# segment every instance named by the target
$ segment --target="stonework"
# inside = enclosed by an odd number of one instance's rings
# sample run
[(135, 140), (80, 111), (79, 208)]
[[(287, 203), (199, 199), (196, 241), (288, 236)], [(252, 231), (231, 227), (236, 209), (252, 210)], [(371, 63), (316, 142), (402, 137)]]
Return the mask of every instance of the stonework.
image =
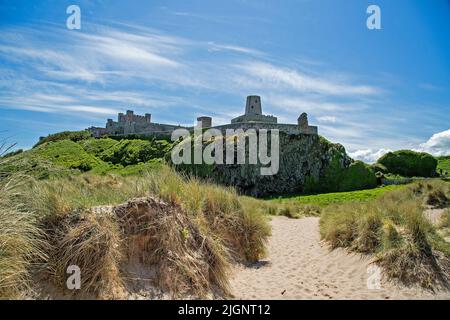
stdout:
[[(289, 134), (302, 134), (317, 135), (318, 131), (317, 126), (309, 126), (306, 112), (299, 116), (297, 124), (278, 124), (276, 117), (269, 115), (264, 115), (262, 112), (261, 96), (252, 95), (247, 97), (246, 105), (244, 114), (231, 120), (230, 124), (223, 125), (212, 127), (212, 117), (202, 116), (197, 118), (197, 125), (201, 124), (203, 128), (216, 128), (221, 130), (225, 133), (226, 129), (241, 129), (245, 130), (250, 129), (276, 129)], [(100, 137), (106, 135), (111, 135), (115, 136), (135, 134), (150, 135), (166, 135), (170, 136), (173, 131), (180, 128), (184, 128), (192, 131), (195, 127), (186, 127), (167, 124), (153, 123), (151, 114), (139, 115), (135, 115), (132, 110), (128, 110), (125, 114), (119, 112), (117, 121), (113, 121), (112, 119), (108, 119), (105, 128), (99, 127), (91, 127), (87, 129), (95, 137)]]

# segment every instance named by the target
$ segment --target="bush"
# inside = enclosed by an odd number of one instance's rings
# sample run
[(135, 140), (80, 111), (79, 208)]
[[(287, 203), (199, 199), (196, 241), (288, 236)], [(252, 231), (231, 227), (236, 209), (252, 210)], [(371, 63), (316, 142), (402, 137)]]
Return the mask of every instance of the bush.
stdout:
[(120, 164), (124, 166), (133, 165), (137, 164), (141, 162), (145, 162), (156, 159), (163, 159), (167, 153), (171, 150), (171, 144), (164, 140), (156, 140), (152, 141), (142, 140), (122, 140), (115, 144), (113, 144), (108, 140), (109, 148), (106, 148), (103, 152), (99, 154), (100, 159), (115, 164)]
[(437, 160), (434, 157), (427, 153), (411, 151), (412, 150), (399, 150), (401, 151), (390, 152), (382, 156), (376, 163), (383, 165), (389, 173), (397, 174), (402, 176), (411, 177), (417, 176), (424, 177), (432, 177), (436, 175)]
[(69, 140), (63, 140), (61, 141), (45, 143), (30, 151), (36, 155), (49, 160), (55, 165), (73, 169), (78, 169), (81, 171), (88, 171), (96, 166), (104, 164), (102, 161), (89, 154), (78, 144)]
[(377, 185), (377, 180), (376, 176), (369, 166), (361, 161), (355, 161), (345, 168), (342, 167), (337, 158), (334, 158), (326, 170), (324, 175), (317, 181), (309, 176), (305, 183), (305, 193), (311, 193), (340, 192), (375, 188)]

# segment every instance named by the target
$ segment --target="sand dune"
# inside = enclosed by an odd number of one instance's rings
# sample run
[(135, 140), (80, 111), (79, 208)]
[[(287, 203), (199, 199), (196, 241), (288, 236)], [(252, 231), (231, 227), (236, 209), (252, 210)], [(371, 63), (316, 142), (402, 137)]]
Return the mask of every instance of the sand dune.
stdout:
[(241, 266), (236, 267), (231, 284), (233, 293), (236, 299), (450, 299), (450, 291), (440, 292), (435, 294), (418, 288), (410, 288), (382, 280), (380, 289), (368, 289), (367, 283), (369, 275), (370, 258), (359, 254), (349, 253), (345, 249), (330, 250), (325, 243), (320, 242), (319, 227), (319, 218), (309, 217), (296, 220), (280, 217), (274, 217), (272, 221), (272, 235), (268, 244), (268, 257), (264, 260), (255, 265), (247, 267)]

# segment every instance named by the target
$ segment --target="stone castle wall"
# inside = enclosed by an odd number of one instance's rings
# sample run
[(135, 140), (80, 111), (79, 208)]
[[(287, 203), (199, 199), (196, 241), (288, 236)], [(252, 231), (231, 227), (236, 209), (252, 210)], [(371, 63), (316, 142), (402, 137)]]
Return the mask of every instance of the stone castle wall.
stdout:
[[(226, 129), (244, 129), (242, 130), (254, 129), (258, 130), (263, 129), (271, 130), (275, 129), (290, 134), (303, 134), (318, 135), (318, 128), (315, 126), (309, 126), (306, 113), (301, 114), (297, 121), (297, 124), (277, 124), (277, 117), (262, 114), (261, 99), (259, 96), (247, 96), (245, 114), (231, 120), (231, 124), (216, 126), (212, 126), (212, 118), (204, 116), (196, 118), (198, 122), (204, 128), (217, 128), (225, 133)], [(92, 127), (88, 128), (94, 137), (99, 137), (105, 135), (126, 135), (135, 134), (150, 135), (155, 134), (170, 135), (174, 130), (182, 128), (190, 130), (194, 127), (186, 127), (167, 124), (151, 123), (151, 114), (139, 115), (135, 115), (132, 110), (127, 110), (126, 113), (118, 113), (118, 122), (108, 118), (105, 128), (99, 127)]]

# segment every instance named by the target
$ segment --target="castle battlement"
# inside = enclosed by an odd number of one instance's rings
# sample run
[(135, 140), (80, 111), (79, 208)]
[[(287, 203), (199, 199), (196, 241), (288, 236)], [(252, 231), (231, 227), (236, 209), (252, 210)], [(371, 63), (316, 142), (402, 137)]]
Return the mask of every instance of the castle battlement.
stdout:
[[(268, 129), (266, 130), (276, 129), (291, 134), (318, 134), (318, 130), (317, 126), (310, 126), (308, 122), (308, 118), (306, 113), (302, 113), (297, 120), (297, 124), (279, 124), (276, 117), (271, 115), (264, 115), (262, 109), (261, 96), (253, 95), (247, 97), (245, 110), (244, 114), (232, 119), (230, 124), (216, 126), (212, 126), (212, 118), (207, 116), (201, 116), (197, 118), (197, 126), (201, 125), (204, 128), (217, 128), (224, 131), (227, 129), (241, 129), (246, 130), (251, 128), (258, 129)], [(132, 134), (155, 135), (170, 135), (175, 129), (184, 128), (192, 131), (194, 127), (185, 127), (168, 124), (153, 123), (151, 114), (147, 113), (144, 115), (136, 115), (133, 110), (127, 110), (126, 113), (119, 113), (116, 121), (108, 119), (105, 128), (97, 127), (92, 127), (87, 129), (94, 137), (98, 137), (106, 135), (125, 135)]]

